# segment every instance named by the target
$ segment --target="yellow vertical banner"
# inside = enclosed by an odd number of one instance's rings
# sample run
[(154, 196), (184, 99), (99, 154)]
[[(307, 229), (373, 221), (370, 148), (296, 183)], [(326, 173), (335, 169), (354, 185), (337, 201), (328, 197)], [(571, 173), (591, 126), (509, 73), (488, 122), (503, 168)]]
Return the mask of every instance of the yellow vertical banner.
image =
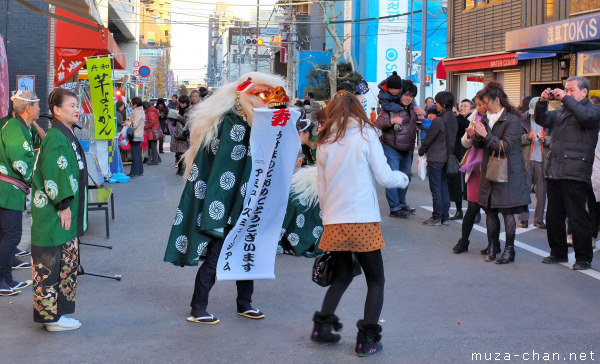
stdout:
[(95, 139), (112, 139), (116, 137), (116, 132), (115, 109), (113, 94), (114, 87), (112, 79), (112, 63), (109, 57), (101, 58), (89, 58), (86, 62), (87, 69), (90, 86), (93, 111), (95, 122)]

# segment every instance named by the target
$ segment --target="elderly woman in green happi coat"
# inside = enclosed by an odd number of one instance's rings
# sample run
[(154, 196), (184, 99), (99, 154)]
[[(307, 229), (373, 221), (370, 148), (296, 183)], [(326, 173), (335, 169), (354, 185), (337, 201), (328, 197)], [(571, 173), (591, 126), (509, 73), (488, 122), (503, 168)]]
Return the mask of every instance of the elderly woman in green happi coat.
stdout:
[(49, 103), (54, 119), (41, 145), (33, 176), (32, 189), (33, 202), (31, 211), (32, 219), (31, 237), (32, 245), (34, 322), (42, 323), (48, 331), (61, 331), (77, 329), (82, 325), (78, 320), (65, 316), (74, 312), (75, 306), (76, 279), (78, 268), (78, 250), (79, 238), (87, 229), (87, 171), (84, 152), (72, 130), (73, 125), (77, 123), (79, 110), (76, 95), (64, 89), (57, 89), (50, 94)]

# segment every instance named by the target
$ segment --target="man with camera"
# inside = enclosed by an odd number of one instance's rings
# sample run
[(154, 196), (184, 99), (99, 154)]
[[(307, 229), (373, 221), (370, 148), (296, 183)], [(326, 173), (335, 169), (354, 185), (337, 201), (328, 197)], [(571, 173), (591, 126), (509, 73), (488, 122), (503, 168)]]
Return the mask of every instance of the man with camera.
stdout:
[[(552, 139), (549, 164), (545, 171), (547, 182), (548, 208), (546, 217), (548, 242), (551, 250), (550, 255), (542, 259), (542, 263), (551, 264), (568, 261), (568, 253), (565, 218), (569, 218), (569, 223), (573, 225), (573, 244), (576, 262), (573, 266), (573, 270), (585, 270), (591, 268), (593, 253), (591, 242), (590, 218), (585, 206), (591, 185), (591, 175), (600, 122), (600, 108), (588, 99), (589, 83), (584, 77), (570, 77), (566, 83), (564, 91), (560, 89), (545, 89), (535, 107), (535, 120), (538, 125), (552, 130)], [(548, 99), (556, 99), (563, 103), (556, 111), (548, 111)]]

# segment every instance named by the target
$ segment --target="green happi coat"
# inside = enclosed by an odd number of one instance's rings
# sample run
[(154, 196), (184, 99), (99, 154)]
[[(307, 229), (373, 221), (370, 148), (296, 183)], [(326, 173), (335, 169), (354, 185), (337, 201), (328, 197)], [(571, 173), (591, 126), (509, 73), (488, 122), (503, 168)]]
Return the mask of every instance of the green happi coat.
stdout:
[[(30, 131), (21, 117), (18, 115), (15, 117), (9, 118), (5, 118), (0, 121), (0, 173), (19, 180), (29, 185), (31, 183), (32, 173), (35, 159), (32, 142), (32, 136)], [(4, 181), (0, 181), (0, 207), (12, 210), (23, 211), (25, 207), (26, 194), (17, 187)]]
[[(32, 245), (46, 247), (62, 245), (76, 237), (82, 236), (87, 229), (87, 171), (84, 154), (79, 143), (71, 131), (60, 121), (54, 120), (44, 139), (41, 144), (39, 155), (33, 176), (31, 213), (32, 217), (31, 237)], [(69, 206), (71, 210), (71, 225), (69, 230), (62, 229), (59, 214), (59, 208)]]
[(316, 257), (324, 252), (318, 247), (323, 230), (322, 217), (322, 213), (318, 202), (310, 206), (305, 199), (291, 193), (289, 197), (286, 212), (282, 226), (278, 248), (278, 253), (285, 253), (297, 256)]
[(217, 136), (204, 148), (200, 149), (195, 157), (190, 174), (186, 182), (174, 220), (165, 255), (164, 260), (178, 266), (197, 265), (204, 254), (208, 243), (216, 237), (223, 237), (223, 229), (230, 225), (234, 225), (240, 215), (252, 166), (251, 158), (249, 154), (250, 127), (242, 118), (233, 112), (227, 112), (218, 126)]

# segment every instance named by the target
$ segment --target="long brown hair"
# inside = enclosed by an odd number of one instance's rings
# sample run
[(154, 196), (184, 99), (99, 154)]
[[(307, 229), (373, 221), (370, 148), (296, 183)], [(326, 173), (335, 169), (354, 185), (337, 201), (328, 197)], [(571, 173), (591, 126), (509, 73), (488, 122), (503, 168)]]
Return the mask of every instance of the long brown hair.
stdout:
[[(338, 141), (344, 137), (349, 118), (352, 117), (357, 120), (361, 131), (365, 126), (374, 127), (373, 123), (371, 123), (362, 105), (356, 96), (347, 91), (343, 90), (337, 93), (329, 102), (326, 109), (326, 120), (317, 138), (317, 144), (332, 143)], [(331, 140), (326, 138), (335, 130), (335, 137)]]

